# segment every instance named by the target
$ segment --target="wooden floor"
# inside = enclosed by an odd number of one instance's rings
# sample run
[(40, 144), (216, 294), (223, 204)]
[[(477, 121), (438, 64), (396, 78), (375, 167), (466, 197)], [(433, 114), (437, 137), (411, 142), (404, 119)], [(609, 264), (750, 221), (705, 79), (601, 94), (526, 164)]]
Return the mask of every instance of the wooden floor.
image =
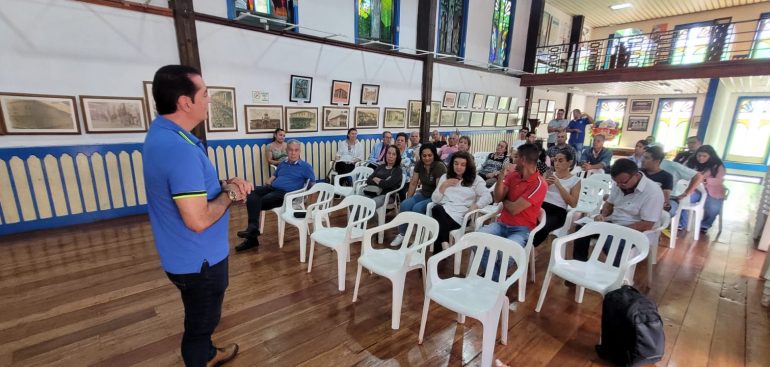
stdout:
[[(169, 366), (182, 364), (179, 349), (183, 316), (181, 299), (160, 268), (146, 216), (139, 216), (72, 228), (31, 233), (0, 238), (0, 366)], [(433, 304), (429, 315), (425, 344), (416, 344), (423, 293), (419, 271), (408, 275), (400, 330), (390, 330), (390, 281), (365, 274), (358, 303), (351, 303), (358, 244), (347, 269), (347, 291), (339, 293), (336, 286), (336, 254), (319, 247), (312, 274), (298, 260), (297, 231), (287, 226), (287, 246), (277, 249), (274, 216), (270, 213), (259, 252), (230, 255), (230, 285), (226, 295), (222, 319), (214, 338), (217, 343), (238, 342), (242, 351), (231, 366), (443, 366), (478, 365), (480, 361), (481, 325), (473, 319), (458, 325), (454, 314)], [(754, 250), (750, 236), (759, 188), (755, 185), (730, 183), (732, 195), (726, 209), (725, 229), (717, 239), (714, 230), (695, 244), (690, 237), (680, 239), (675, 250), (659, 247), (659, 261), (651, 289), (646, 283), (646, 265), (637, 268), (636, 284), (656, 301), (666, 324), (666, 356), (659, 366), (770, 366), (770, 317), (760, 305), (761, 287), (758, 277), (764, 253)], [(554, 280), (541, 314), (533, 312), (548, 260), (548, 246), (540, 247), (537, 262), (538, 283), (527, 285), (527, 300), (511, 313), (508, 345), (496, 345), (495, 357), (508, 364), (519, 366), (574, 366), (605, 365), (593, 352), (600, 328), (601, 298), (588, 291), (583, 304), (573, 303), (573, 290)], [(234, 208), (231, 223), (231, 246), (236, 244), (234, 233), (245, 225), (245, 209)]]

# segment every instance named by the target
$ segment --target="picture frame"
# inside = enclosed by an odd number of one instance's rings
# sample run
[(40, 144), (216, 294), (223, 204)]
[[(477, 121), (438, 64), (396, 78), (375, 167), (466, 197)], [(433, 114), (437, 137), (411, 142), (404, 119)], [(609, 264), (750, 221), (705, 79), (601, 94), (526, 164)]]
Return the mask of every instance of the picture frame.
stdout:
[(547, 110), (549, 101), (544, 99), (540, 99), (538, 103), (538, 107), (537, 112), (546, 112)]
[(494, 112), (484, 112), (483, 123), (482, 127), (494, 127), (495, 125), (496, 119), (496, 115), (498, 115)]
[(440, 116), (439, 122), (439, 126), (446, 127), (451, 127), (455, 125), (456, 111), (452, 110), (442, 110)]
[(420, 124), (420, 118), (421, 114), (422, 102), (418, 100), (408, 100), (408, 128), (419, 128)]
[(555, 100), (548, 100), (547, 105), (546, 111), (549, 112), (555, 112), (556, 102)]
[(497, 96), (491, 95), (486, 96), (485, 109), (490, 110), (494, 110), (496, 106)]
[(508, 115), (508, 113), (497, 113), (495, 122), (495, 126), (498, 127), (506, 127), (507, 123)]
[(472, 127), (480, 127), (483, 125), (483, 121), (484, 113), (482, 112), (473, 111), (470, 115), (470, 121), (469, 126)]
[(380, 124), (380, 115), (379, 117), (380, 107), (355, 107), (355, 128), (360, 129), (375, 129), (379, 128)]
[(510, 101), (510, 97), (504, 97), (500, 96), (498, 101), (497, 108), (500, 111), (507, 111), (509, 107)]
[(479, 93), (475, 93), (474, 96), (472, 106), (473, 109), (481, 109), (484, 107), (485, 95)]
[(77, 109), (77, 102), (74, 96), (15, 93), (0, 93), (0, 133), (11, 135), (41, 135), (80, 134), (81, 130)]
[(299, 132), (314, 132), (318, 131), (318, 107), (292, 107), (286, 106), (285, 111), (286, 131), (290, 133)]
[(537, 102), (532, 102), (532, 103), (529, 110), (529, 118), (533, 118), (531, 119), (537, 118), (538, 109), (539, 107), (539, 103)]
[(540, 124), (544, 124), (547, 123), (546, 118), (546, 112), (538, 112), (536, 118), (539, 120)]
[(648, 128), (649, 124), (650, 116), (636, 115), (629, 115), (628, 122), (626, 129), (626, 131), (633, 131), (646, 132)]
[(352, 83), (348, 81), (333, 80), (331, 88), (330, 100), (330, 104), (335, 105), (346, 105), (346, 106), (350, 104), (350, 96), (352, 85)]
[(519, 115), (515, 113), (509, 113), (507, 117), (506, 126), (507, 127), (513, 127), (517, 126), (517, 123), (519, 119)]
[(380, 86), (372, 84), (362, 84), (361, 89), (360, 103), (368, 105), (377, 105), (378, 103)]
[(277, 105), (244, 105), (244, 114), (245, 118), (246, 134), (271, 133), (276, 129), (284, 127), (284, 121), (283, 106)]
[(147, 117), (148, 124), (151, 124), (157, 115), (157, 107), (153, 96), (152, 89), (153, 82), (149, 81), (143, 81), (143, 89), (145, 100), (146, 105)]
[(397, 108), (385, 107), (383, 113), (383, 128), (405, 128), (406, 124), (406, 118), (407, 110), (403, 108)]
[(638, 99), (636, 100), (631, 100), (631, 106), (629, 111), (629, 115), (632, 114), (652, 114), (655, 100), (653, 99)]
[(456, 111), (455, 124), (455, 126), (460, 127), (465, 127), (470, 125), (471, 112), (469, 111)]
[(350, 107), (324, 106), (322, 109), (322, 113), (321, 117), (322, 125), (321, 124), (323, 130), (346, 130), (349, 128), (350, 120)]
[(437, 101), (432, 101), (431, 103), (430, 120), (430, 126), (439, 126), (439, 120), (441, 109), (441, 102)]
[[(312, 99), (312, 92), (313, 78), (307, 76), (291, 75), (290, 84), (290, 92), (289, 101), (297, 103), (310, 103)], [(288, 122), (288, 117), (286, 119)]]
[(235, 89), (228, 87), (218, 87), (208, 86), (208, 93), (210, 98), (208, 119), (206, 120), (207, 132), (217, 132), (238, 131), (236, 110)]
[(517, 112), (518, 106), (518, 98), (516, 97), (512, 97), (510, 102), (509, 109), (510, 112)]
[(80, 96), (81, 107), (84, 119), (85, 128), (87, 133), (122, 133), (147, 132), (147, 124), (144, 99), (140, 97), (89, 96)]
[(447, 90), (444, 94), (442, 105), (443, 108), (454, 108), (456, 104), (457, 100), (457, 93), (453, 92), (448, 92)]
[(460, 92), (457, 99), (457, 108), (468, 108), (470, 103), (470, 93), (466, 92)]

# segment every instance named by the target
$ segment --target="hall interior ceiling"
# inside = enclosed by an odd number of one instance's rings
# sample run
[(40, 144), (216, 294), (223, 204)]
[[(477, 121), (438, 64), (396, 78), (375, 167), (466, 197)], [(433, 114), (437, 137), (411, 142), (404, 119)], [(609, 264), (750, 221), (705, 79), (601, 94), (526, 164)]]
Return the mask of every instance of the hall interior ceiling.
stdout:
[[(546, 2), (570, 15), (585, 15), (585, 25), (594, 28), (647, 20), (719, 9), (765, 2), (769, 0), (547, 0)], [(627, 3), (633, 4), (631, 8), (614, 11), (609, 8), (610, 5), (622, 4)]]

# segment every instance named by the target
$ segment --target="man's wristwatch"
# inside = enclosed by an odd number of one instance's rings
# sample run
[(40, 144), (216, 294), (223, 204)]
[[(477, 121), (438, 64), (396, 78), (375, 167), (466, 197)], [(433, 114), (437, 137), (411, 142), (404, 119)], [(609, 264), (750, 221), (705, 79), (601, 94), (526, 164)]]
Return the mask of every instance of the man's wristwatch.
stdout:
[(233, 202), (237, 201), (238, 197), (237, 198), (237, 193), (234, 191), (228, 190), (224, 191), (227, 193), (228, 197), (229, 198), (231, 202)]

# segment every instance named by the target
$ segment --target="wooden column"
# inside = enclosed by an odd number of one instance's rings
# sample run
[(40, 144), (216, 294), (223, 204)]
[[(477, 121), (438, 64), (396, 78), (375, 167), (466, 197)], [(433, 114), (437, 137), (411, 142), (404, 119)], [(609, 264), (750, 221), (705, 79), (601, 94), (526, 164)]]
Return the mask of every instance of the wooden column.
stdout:
[[(419, 0), (418, 7), (418, 15), (417, 19), (424, 20), (419, 22), (417, 26), (417, 34), (416, 45), (417, 49), (435, 51), (437, 4), (438, 0)], [(430, 107), (432, 99), (432, 85), (434, 62), (434, 54), (425, 54), (424, 58), (422, 72), (421, 97), (422, 104), (419, 133), (423, 143), (429, 142), (430, 138)]]
[[(180, 64), (194, 67), (202, 72), (198, 46), (193, 4), (193, 0), (169, 0), (169, 6), (172, 11), (175, 27)], [(204, 122), (192, 129), (192, 133), (202, 141), (204, 145), (207, 145), (206, 132)]]
[(569, 43), (568, 61), (572, 64), (572, 72), (577, 70), (579, 50), (580, 49), (579, 44), (582, 33), (582, 29), (584, 24), (585, 17), (582, 15), (576, 15), (572, 17), (572, 24)]
[(529, 128), (529, 117), (532, 100), (533, 96), (534, 88), (532, 87), (527, 87), (526, 90), (526, 94), (524, 106), (524, 115), (521, 119), (522, 123), (522, 126), (525, 126)]
[(525, 57), (523, 67), (523, 71), (533, 73), (535, 69), (535, 65), (538, 39), (544, 11), (545, 0), (532, 0), (531, 3), (526, 44), (525, 49)]
[(568, 119), (572, 119), (568, 117), (572, 115), (570, 113), (573, 94), (571, 93), (567, 93), (566, 97), (566, 101), (564, 109), (565, 109), (565, 117), (567, 117)]

